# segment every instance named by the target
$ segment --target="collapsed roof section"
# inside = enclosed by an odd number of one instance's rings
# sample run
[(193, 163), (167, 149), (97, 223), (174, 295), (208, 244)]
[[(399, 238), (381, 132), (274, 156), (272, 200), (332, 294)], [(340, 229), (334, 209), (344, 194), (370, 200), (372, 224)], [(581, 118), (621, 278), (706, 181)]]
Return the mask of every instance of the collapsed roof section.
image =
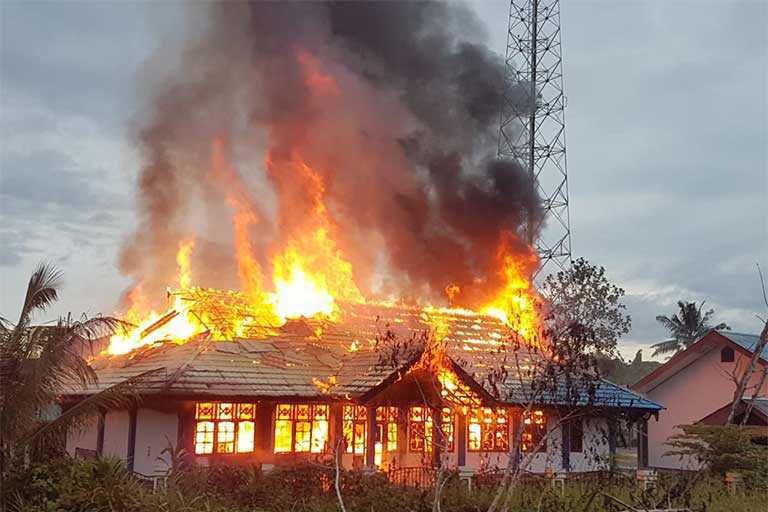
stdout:
[[(169, 395), (186, 398), (335, 399), (347, 399), (365, 403), (380, 403), (402, 401), (418, 392), (421, 398), (438, 405), (445, 402), (466, 405), (526, 404), (534, 394), (531, 387), (530, 371), (541, 356), (522, 347), (512, 350), (507, 347), (508, 330), (497, 318), (455, 310), (367, 304), (340, 304), (339, 321), (303, 318), (289, 321), (283, 326), (257, 324), (244, 309), (244, 296), (234, 291), (217, 294), (207, 293), (199, 303), (192, 294), (183, 299), (190, 302), (189, 311), (197, 315), (209, 330), (182, 343), (166, 342), (149, 345), (120, 356), (99, 356), (91, 362), (99, 377), (98, 384), (85, 389), (71, 388), (64, 393), (71, 396), (90, 394), (149, 372), (152, 376), (140, 385), (141, 393)], [(661, 407), (624, 388), (604, 381), (589, 393), (585, 390), (583, 401), (592, 396), (592, 405), (658, 411)], [(440, 337), (445, 357), (439, 375), (418, 366), (424, 352), (417, 339), (430, 331)], [(536, 403), (556, 406), (570, 403), (562, 386), (537, 395)], [(387, 339), (418, 347), (394, 356), (383, 343)], [(226, 338), (232, 318), (240, 318), (249, 331)], [(501, 368), (504, 378), (500, 381), (489, 378)]]

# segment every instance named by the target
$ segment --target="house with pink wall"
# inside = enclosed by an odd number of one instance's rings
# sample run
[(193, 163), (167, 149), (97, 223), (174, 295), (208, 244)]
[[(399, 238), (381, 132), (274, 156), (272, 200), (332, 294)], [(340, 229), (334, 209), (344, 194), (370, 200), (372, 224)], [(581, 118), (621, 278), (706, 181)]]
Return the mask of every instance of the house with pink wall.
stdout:
[[(759, 335), (735, 333), (723, 330), (713, 330), (636, 383), (632, 388), (654, 402), (664, 404), (665, 409), (659, 412), (658, 421), (647, 422), (647, 436), (643, 436), (641, 443), (648, 446), (644, 450), (645, 465), (650, 467), (684, 469), (696, 469), (700, 466), (696, 460), (664, 455), (670, 448), (665, 444), (670, 436), (681, 432), (678, 426), (686, 424), (719, 422), (724, 424), (723, 410), (729, 410), (738, 381), (748, 366), (758, 345)], [(768, 364), (768, 347), (762, 351), (744, 396), (745, 400), (752, 398), (760, 385), (757, 396), (768, 397), (768, 382), (762, 376)], [(760, 410), (758, 406), (750, 418), (750, 422), (759, 421)]]

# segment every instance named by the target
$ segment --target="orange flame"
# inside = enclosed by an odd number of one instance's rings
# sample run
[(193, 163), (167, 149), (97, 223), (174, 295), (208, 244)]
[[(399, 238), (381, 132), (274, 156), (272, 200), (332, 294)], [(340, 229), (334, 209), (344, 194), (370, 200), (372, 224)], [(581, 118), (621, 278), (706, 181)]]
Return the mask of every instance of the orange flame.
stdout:
[[(130, 329), (124, 329), (110, 337), (110, 342), (106, 352), (113, 355), (125, 354), (139, 347), (162, 341), (170, 340), (181, 342), (201, 331), (201, 325), (193, 316), (187, 314), (186, 307), (181, 301), (180, 297), (176, 296), (174, 303), (164, 315), (152, 311), (147, 315), (141, 315), (140, 308), (143, 301), (138, 287), (129, 297), (134, 302), (123, 320), (136, 326)], [(186, 239), (180, 243), (176, 258), (178, 269), (177, 281), (182, 289), (188, 289), (191, 285), (191, 271), (190, 258), (192, 249), (194, 245), (194, 239)]]
[[(226, 319), (232, 327), (226, 333), (210, 334), (215, 337), (244, 335), (251, 326), (280, 326), (290, 318), (322, 316), (336, 321), (339, 313), (338, 301), (361, 303), (366, 302), (354, 278), (352, 265), (337, 243), (338, 229), (326, 204), (326, 188), (321, 175), (306, 162), (296, 156), (282, 162), (286, 167), (274, 168), (271, 159), (267, 158), (266, 165), (272, 174), (291, 173), (298, 200), (303, 201), (304, 216), (293, 215), (267, 263), (271, 266), (271, 287), (264, 283), (264, 275), (251, 238), (253, 229), (259, 222), (257, 207), (249, 198), (246, 185), (234, 167), (226, 161), (223, 140), (217, 139), (212, 143), (211, 176), (223, 191), (232, 213), (233, 244), (241, 286), (247, 298), (249, 310), (246, 316)], [(529, 278), (539, 261), (531, 248), (514, 248), (517, 242), (512, 233), (502, 233), (495, 257), (496, 284), (480, 283), (495, 289), (476, 311), (498, 318), (529, 342), (534, 343), (538, 321), (536, 307), (539, 300)], [(149, 311), (139, 285), (128, 295), (132, 305), (123, 318), (136, 328), (111, 336), (108, 354), (123, 354), (141, 346), (167, 340), (180, 342), (206, 330), (207, 312), (190, 313), (180, 294), (174, 294), (174, 300), (165, 314)], [(433, 327), (434, 339), (442, 341), (450, 333), (450, 327), (439, 313), (443, 311), (474, 315), (478, 312), (453, 307), (464, 298), (464, 285), (450, 284), (444, 289), (451, 308), (422, 307), (423, 319)], [(180, 241), (176, 257), (178, 272), (176, 280), (181, 291), (201, 291), (194, 287), (191, 260), (195, 238)], [(328, 83), (322, 75), (309, 74), (316, 87)], [(315, 64), (306, 57), (300, 57), (309, 71)], [(352, 353), (361, 347), (356, 340), (348, 349)]]
[(192, 282), (190, 257), (195, 243), (195, 238), (189, 238), (191, 239), (182, 240), (177, 253), (176, 260), (179, 269), (178, 280), (179, 288), (183, 290), (189, 288)]
[(502, 236), (497, 252), (496, 259), (498, 267), (498, 275), (501, 280), (502, 285), (493, 298), (480, 308), (481, 313), (496, 317), (528, 341), (533, 341), (538, 323), (536, 304), (538, 297), (532, 286), (529, 276), (538, 263), (538, 258), (532, 251), (524, 255), (517, 254), (512, 251), (510, 243), (511, 234), (505, 232)]

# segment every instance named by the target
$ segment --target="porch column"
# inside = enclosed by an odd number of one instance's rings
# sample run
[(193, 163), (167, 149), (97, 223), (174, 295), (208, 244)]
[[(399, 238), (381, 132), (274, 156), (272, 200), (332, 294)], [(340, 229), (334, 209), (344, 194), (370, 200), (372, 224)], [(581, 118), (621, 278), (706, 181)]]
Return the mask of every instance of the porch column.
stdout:
[(609, 452), (611, 456), (615, 456), (616, 452), (617, 442), (617, 421), (613, 418), (608, 418), (608, 434)]
[(467, 428), (466, 423), (466, 415), (461, 408), (456, 408), (457, 414), (458, 422), (455, 440), (457, 444), (458, 466), (461, 467), (466, 465), (466, 442), (467, 436), (466, 432)]
[(640, 418), (637, 423), (638, 437), (637, 456), (638, 464), (638, 468), (648, 468), (648, 418)]
[(137, 409), (134, 405), (129, 411), (128, 429), (127, 450), (127, 468), (129, 472), (133, 472), (134, 468), (136, 434), (137, 420)]
[(408, 428), (408, 417), (409, 407), (398, 407), (398, 441), (397, 445), (398, 457), (398, 465), (402, 464), (403, 458), (408, 450), (408, 437), (409, 433)]
[(181, 402), (177, 415), (178, 422), (177, 433), (177, 447), (186, 449), (189, 454), (194, 454), (195, 424), (195, 402)]
[(97, 433), (96, 450), (97, 456), (101, 457), (103, 454), (104, 443), (105, 427), (105, 420), (106, 412), (104, 409), (100, 409), (100, 410), (97, 422)]
[(376, 407), (372, 406), (366, 406), (367, 416), (367, 426), (366, 431), (367, 437), (365, 455), (365, 465), (370, 469), (375, 468), (375, 453), (376, 431)]
[(339, 403), (331, 403), (329, 407), (330, 415), (330, 448), (338, 462), (339, 467), (343, 467), (344, 442), (343, 435), (343, 404)]
[(562, 469), (567, 472), (571, 471), (570, 463), (571, 441), (571, 420), (562, 422), (560, 426), (561, 434), (561, 443), (562, 465)]
[[(442, 415), (440, 409), (433, 407), (429, 409), (432, 415), (432, 439), (433, 461), (433, 466), (439, 468), (441, 465), (441, 448), (444, 441), (442, 433), (441, 424)], [(426, 443), (425, 448), (426, 450)]]
[(275, 406), (275, 402), (258, 402), (255, 406), (255, 450), (261, 462), (269, 461), (273, 461), (273, 445), (272, 441), (273, 435), (273, 424), (272, 419)]

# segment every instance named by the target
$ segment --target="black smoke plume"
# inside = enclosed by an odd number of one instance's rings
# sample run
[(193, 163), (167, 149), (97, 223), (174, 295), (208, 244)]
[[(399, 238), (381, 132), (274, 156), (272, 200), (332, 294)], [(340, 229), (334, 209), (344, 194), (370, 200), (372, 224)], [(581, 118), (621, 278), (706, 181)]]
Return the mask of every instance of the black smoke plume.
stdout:
[[(498, 126), (504, 83), (504, 61), (485, 45), (484, 27), (468, 8), (451, 2), (380, 2), (226, 2), (191, 6), (190, 25), (203, 27), (178, 53), (161, 52), (146, 65), (145, 107), (136, 118), (136, 137), (145, 162), (139, 176), (139, 222), (136, 232), (128, 238), (121, 255), (120, 267), (150, 294), (161, 294), (174, 272), (178, 241), (192, 234), (203, 240), (195, 247), (196, 281), (208, 286), (231, 286), (237, 271), (227, 237), (232, 230), (227, 200), (234, 192), (259, 219), (253, 224), (254, 256), (268, 272), (268, 259), (272, 250), (301, 230), (313, 198), (296, 170), (298, 161), (306, 164), (322, 178), (325, 204), (337, 229), (334, 235), (345, 258), (352, 262), (357, 282), (364, 291), (434, 298), (449, 284), (459, 284), (467, 301), (498, 285), (495, 262), (499, 244), (506, 239), (508, 251), (530, 254), (519, 235), (528, 216), (540, 217), (540, 203), (525, 171), (515, 162), (496, 158)], [(239, 177), (236, 184), (221, 181), (211, 170), (211, 146), (217, 140)]]

